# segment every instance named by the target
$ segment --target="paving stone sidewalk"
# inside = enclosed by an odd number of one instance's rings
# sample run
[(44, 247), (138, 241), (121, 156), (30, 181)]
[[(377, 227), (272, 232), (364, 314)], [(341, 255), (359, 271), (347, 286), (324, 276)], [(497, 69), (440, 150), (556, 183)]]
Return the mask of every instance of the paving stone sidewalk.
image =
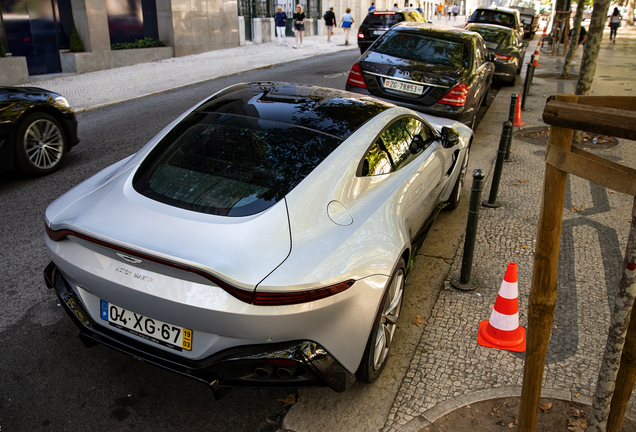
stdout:
[[(525, 355), (482, 347), (477, 344), (478, 323), (490, 317), (508, 262), (516, 262), (518, 266), (520, 305), (520, 325), (527, 327), (527, 303), (532, 275), (536, 235), (543, 185), (545, 147), (541, 145), (513, 139), (512, 163), (505, 163), (497, 200), (504, 205), (498, 209), (481, 208), (472, 276), (481, 285), (474, 292), (461, 292), (452, 288), (449, 281), (460, 274), (462, 245), (457, 256), (392, 407), (383, 431), (416, 431), (448, 412), (472, 401), (520, 394)], [(612, 191), (579, 178), (569, 176), (566, 197), (559, 265), (559, 293), (544, 375), (543, 395), (591, 404), (607, 336), (614, 295), (620, 278), (623, 256), (630, 226), (633, 197)], [(522, 120), (529, 124), (520, 130), (536, 130), (545, 126), (541, 119), (545, 97), (560, 92), (573, 93), (576, 82), (549, 78), (562, 63), (562, 59), (541, 57), (541, 67), (537, 71), (529, 111), (523, 113)], [(636, 46), (636, 32), (623, 32), (624, 39), (601, 53), (597, 74), (596, 94), (625, 95), (636, 83), (636, 77), (629, 74), (616, 77), (610, 69), (626, 65), (613, 63), (620, 54), (629, 55)], [(600, 156), (635, 167), (634, 141), (621, 140), (611, 149), (590, 150)], [(627, 416), (636, 417), (636, 396), (632, 395)], [(485, 179), (483, 199), (487, 199), (492, 179), (491, 174)], [(500, 107), (500, 122), (506, 119), (507, 111)], [(572, 71), (578, 70), (578, 59)], [(612, 66), (605, 60), (613, 58)]]

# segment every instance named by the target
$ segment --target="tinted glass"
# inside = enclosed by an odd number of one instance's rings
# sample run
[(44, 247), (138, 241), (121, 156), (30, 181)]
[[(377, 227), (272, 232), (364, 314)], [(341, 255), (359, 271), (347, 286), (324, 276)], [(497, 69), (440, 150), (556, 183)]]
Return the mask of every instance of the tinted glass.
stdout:
[(385, 14), (369, 14), (365, 19), (364, 23), (370, 27), (384, 27), (388, 28), (392, 26), (397, 23), (401, 22), (405, 20), (401, 13), (389, 13)]
[[(420, 151), (427, 148), (434, 139), (435, 136), (429, 128), (419, 120), (412, 118), (402, 118), (391, 125), (382, 133), (365, 157), (363, 164), (362, 176), (384, 174), (398, 170), (408, 164), (416, 158)], [(421, 138), (417, 141), (422, 145), (415, 151), (411, 153), (411, 145), (415, 136)]]
[(373, 51), (401, 58), (415, 60), (423, 61), (430, 64), (436, 64), (450, 66), (456, 68), (468, 69), (470, 64), (468, 42), (447, 40), (411, 32), (389, 31), (372, 47)]
[(299, 183), (339, 145), (341, 140), (331, 136), (303, 128), (254, 118), (224, 114), (193, 113), (176, 126), (149, 154), (141, 165), (132, 184), (138, 192), (152, 199), (174, 206), (203, 213), (231, 216), (243, 216), (257, 213), (268, 208), (281, 199)]
[(472, 22), (478, 22), (503, 25), (507, 27), (514, 28), (515, 24), (515, 20), (512, 14), (502, 12), (494, 10), (478, 10), (474, 12), (469, 21)]
[(509, 33), (505, 30), (501, 30), (481, 28), (470, 28), (471, 32), (472, 31), (478, 32), (483, 38), (485, 42), (488, 49), (495, 49), (501, 44), (505, 41)]

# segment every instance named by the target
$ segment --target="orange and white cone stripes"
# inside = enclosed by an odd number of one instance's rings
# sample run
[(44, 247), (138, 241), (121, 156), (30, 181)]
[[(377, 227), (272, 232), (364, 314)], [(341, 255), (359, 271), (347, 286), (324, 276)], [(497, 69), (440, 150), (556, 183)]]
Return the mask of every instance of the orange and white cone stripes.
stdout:
[(540, 39), (534, 53), (533, 67), (537, 67), (539, 66), (540, 48), (541, 44), (541, 40)]
[(515, 263), (509, 263), (508, 267), (497, 298), (489, 321), (481, 321), (479, 325), (478, 340), (479, 345), (494, 348), (518, 352), (524, 352), (526, 349), (526, 332), (525, 328), (519, 326), (518, 299), (517, 267)]
[(518, 95), (517, 100), (515, 113), (514, 124), (513, 122), (514, 127), (520, 127), (525, 125), (526, 123), (521, 121), (521, 95)]

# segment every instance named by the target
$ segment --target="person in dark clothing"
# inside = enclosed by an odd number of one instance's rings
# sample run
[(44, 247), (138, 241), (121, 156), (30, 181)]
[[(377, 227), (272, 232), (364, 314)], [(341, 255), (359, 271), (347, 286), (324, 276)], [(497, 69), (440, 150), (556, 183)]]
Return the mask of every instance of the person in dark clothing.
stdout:
[(278, 6), (276, 15), (275, 16), (276, 28), (276, 32), (278, 39), (278, 47), (284, 42), (285, 46), (288, 44), (285, 36), (287, 16), (285, 12), (283, 11), (282, 6)]
[(325, 13), (323, 17), (324, 18), (327, 31), (327, 41), (331, 43), (331, 37), (333, 34), (333, 30), (334, 26), (337, 26), (335, 13), (333, 11), (333, 7), (330, 7), (330, 10), (326, 12)]
[[(587, 38), (587, 31), (584, 26), (581, 26), (578, 43), (579, 46), (585, 43)], [(573, 35), (574, 29), (571, 29), (568, 35), (568, 39), (571, 39), (572, 35)]]
[(303, 38), (303, 34), (305, 29), (304, 26), (306, 16), (304, 14), (302, 5), (298, 4), (297, 3), (295, 12), (293, 15), (293, 27), (295, 34), (295, 43), (292, 48), (296, 48), (298, 47), (302, 48)]

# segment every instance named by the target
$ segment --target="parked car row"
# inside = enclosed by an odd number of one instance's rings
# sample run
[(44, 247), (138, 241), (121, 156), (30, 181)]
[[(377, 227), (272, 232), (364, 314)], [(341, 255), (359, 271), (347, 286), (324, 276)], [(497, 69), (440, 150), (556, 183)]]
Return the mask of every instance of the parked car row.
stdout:
[[(53, 202), (45, 212), (45, 244), (51, 260), (44, 273), (46, 282), (77, 327), (86, 346), (101, 344), (203, 382), (212, 387), (293, 387), (328, 386), (337, 391), (347, 390), (355, 380), (374, 382), (386, 363), (395, 335), (404, 296), (405, 280), (417, 240), (427, 233), (440, 209), (458, 207), (469, 158), (477, 110), (486, 98), (494, 76), (514, 82), (525, 50), (513, 28), (487, 23), (472, 24), (466, 29), (429, 25), (408, 11), (369, 13), (366, 29), (361, 31), (361, 55), (351, 68), (344, 90), (276, 82), (254, 82), (233, 85), (207, 98), (181, 116), (137, 152), (79, 184)], [(0, 108), (19, 112), (6, 135), (20, 167), (37, 164), (31, 149), (59, 156), (50, 167), (29, 168), (34, 175), (54, 171), (77, 138), (75, 117), (62, 96), (39, 89), (7, 90), (14, 97)], [(19, 98), (35, 101), (30, 107), (16, 102)]]

